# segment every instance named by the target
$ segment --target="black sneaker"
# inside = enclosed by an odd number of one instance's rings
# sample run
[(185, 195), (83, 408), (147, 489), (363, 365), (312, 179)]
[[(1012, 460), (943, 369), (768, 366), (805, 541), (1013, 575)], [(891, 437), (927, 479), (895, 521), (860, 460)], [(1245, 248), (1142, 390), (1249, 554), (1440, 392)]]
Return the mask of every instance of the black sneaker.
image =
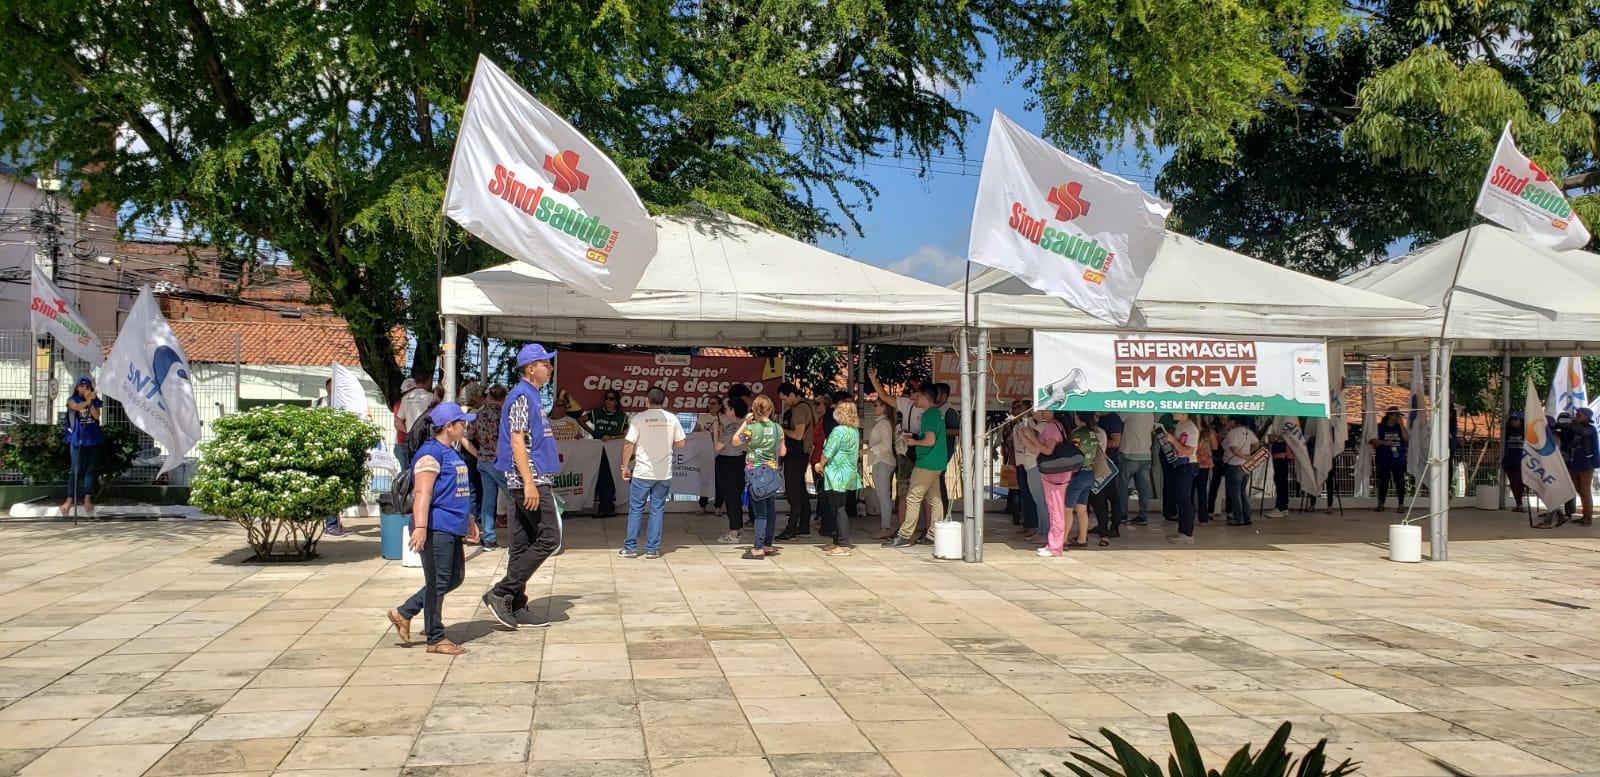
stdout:
[(645, 558), (648, 560), (659, 559), (662, 555), (660, 551), (647, 551), (645, 554)]
[(1135, 517), (1127, 522), (1134, 525), (1148, 525), (1149, 521), (1147, 517)]
[(483, 603), (488, 607), (493, 617), (504, 627), (513, 630), (518, 628), (517, 621), (511, 609), (503, 598), (495, 596), (489, 591), (482, 598)]
[(496, 542), (490, 541), (481, 541), (480, 546), (483, 550), (488, 551), (498, 550), (500, 546)]
[(639, 554), (636, 550), (630, 550), (623, 548), (618, 551), (617, 555), (622, 558), (629, 559), (637, 558)]
[(809, 540), (811, 533), (809, 532), (795, 532), (791, 533), (787, 532), (776, 537), (776, 540), (786, 542), (798, 540)]
[(915, 544), (914, 542), (897, 536), (897, 537), (882, 543), (882, 547), (897, 548), (910, 547)]
[(519, 625), (534, 628), (544, 628), (550, 625), (549, 621), (540, 617), (525, 607), (518, 610), (513, 614), (515, 620)]

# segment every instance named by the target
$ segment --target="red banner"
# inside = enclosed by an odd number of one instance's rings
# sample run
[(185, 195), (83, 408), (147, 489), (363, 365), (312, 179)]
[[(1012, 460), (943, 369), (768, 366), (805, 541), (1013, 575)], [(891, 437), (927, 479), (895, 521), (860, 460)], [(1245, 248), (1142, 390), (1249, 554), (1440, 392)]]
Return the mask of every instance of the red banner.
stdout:
[(556, 358), (556, 383), (558, 391), (564, 393), (580, 407), (586, 410), (601, 406), (605, 391), (613, 389), (620, 393), (622, 408), (631, 413), (645, 410), (645, 393), (652, 387), (660, 386), (668, 395), (667, 410), (674, 412), (707, 412), (713, 398), (725, 396), (733, 385), (745, 383), (757, 394), (765, 394), (777, 402), (779, 385), (782, 381), (782, 360), (754, 357), (694, 356), (670, 354), (608, 354), (565, 351)]
[[(1009, 408), (1009, 404), (1016, 399), (1029, 399), (1032, 395), (1032, 360), (1030, 355), (990, 353), (989, 358), (990, 370), (988, 388), (990, 406)], [(951, 385), (953, 395), (959, 394), (959, 364), (954, 352), (933, 352), (934, 371), (933, 380)]]

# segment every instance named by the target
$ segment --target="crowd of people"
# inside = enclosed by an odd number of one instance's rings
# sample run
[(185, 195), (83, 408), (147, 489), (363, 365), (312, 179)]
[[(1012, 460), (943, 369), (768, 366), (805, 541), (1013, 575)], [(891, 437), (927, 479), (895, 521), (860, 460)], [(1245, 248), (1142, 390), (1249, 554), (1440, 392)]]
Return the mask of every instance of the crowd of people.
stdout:
[[(671, 496), (673, 452), (686, 444), (685, 429), (661, 387), (647, 390), (644, 411), (628, 414), (617, 391), (606, 391), (599, 406), (583, 411), (562, 394), (546, 410), (541, 395), (552, 375), (554, 354), (535, 343), (518, 352), (514, 387), (464, 381), (460, 404), (441, 402), (442, 392), (426, 380), (408, 380), (395, 410), (397, 458), (411, 471), (415, 497), (410, 545), (423, 557), (425, 585), (386, 617), (408, 642), (411, 619), (422, 612), (428, 650), (452, 655), (464, 649), (444, 638), (437, 614), (442, 598), (461, 584), (464, 545), (510, 549), (506, 574), (482, 598), (497, 622), (510, 629), (546, 625), (528, 606), (526, 583), (561, 543), (551, 483), (561, 466), (555, 443), (568, 439), (622, 440), (619, 485), (603, 462), (596, 487), (595, 516), (613, 516), (618, 487), (626, 483), (627, 522), (619, 558), (661, 557), (665, 506)], [(849, 556), (858, 541), (852, 526), (862, 512), (861, 490), (870, 484), (879, 524), (869, 537), (895, 549), (926, 542), (932, 523), (948, 517), (960, 418), (947, 384), (915, 380), (888, 387), (869, 369), (869, 386), (808, 396), (799, 386), (785, 381), (774, 399), (736, 384), (695, 421), (696, 430), (708, 432), (715, 456), (713, 494), (699, 496), (701, 513), (723, 512), (728, 524), (717, 543), (749, 545), (742, 558), (756, 561), (779, 555), (783, 543), (805, 542), (820, 534), (827, 556)], [(1192, 545), (1198, 527), (1216, 520), (1234, 526), (1252, 526), (1250, 473), (1269, 462), (1277, 498), (1266, 518), (1287, 515), (1291, 471), (1297, 452), (1281, 434), (1261, 434), (1253, 417), (1034, 411), (1020, 399), (990, 437), (1017, 479), (1010, 504), (1021, 542), (1036, 542), (1041, 558), (1113, 543), (1125, 524), (1149, 525), (1156, 508), (1155, 474), (1160, 472), (1160, 517), (1174, 524), (1168, 542)], [(1403, 507), (1408, 433), (1402, 412), (1389, 407), (1371, 439), (1381, 511), (1392, 489)], [(1600, 456), (1592, 419), (1584, 409), (1554, 422), (1579, 492), (1585, 526), (1593, 518), (1589, 487)], [(1506, 470), (1520, 506), (1524, 493), (1514, 458), (1520, 454), (1521, 419), (1514, 415), (1507, 426)], [(86, 420), (94, 417), (92, 387), (76, 400)], [(1321, 490), (1332, 498), (1332, 476)]]
[[(1548, 422), (1578, 497), (1546, 515), (1538, 526), (1548, 528), (1571, 521), (1582, 526), (1592, 526), (1594, 506), (1592, 490), (1595, 470), (1600, 467), (1600, 435), (1597, 431), (1593, 411), (1587, 407), (1578, 407), (1575, 412), (1561, 412)], [(1522, 476), (1522, 460), (1525, 454), (1523, 445), (1525, 420), (1522, 413), (1512, 412), (1508, 416), (1503, 435), (1504, 444), (1501, 463), (1517, 510), (1523, 510), (1527, 492)]]

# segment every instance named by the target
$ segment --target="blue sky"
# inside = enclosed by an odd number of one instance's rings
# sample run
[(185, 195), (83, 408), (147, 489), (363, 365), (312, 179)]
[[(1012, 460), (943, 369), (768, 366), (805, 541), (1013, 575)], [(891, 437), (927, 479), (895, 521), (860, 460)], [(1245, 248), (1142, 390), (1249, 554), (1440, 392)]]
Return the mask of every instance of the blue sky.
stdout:
[[(1030, 132), (1041, 133), (1044, 121), (1042, 113), (1027, 108), (1029, 93), (1019, 81), (1009, 81), (1010, 63), (991, 55), (977, 81), (957, 94), (956, 103), (976, 116), (965, 137), (965, 164), (956, 149), (946, 149), (932, 166), (936, 170), (920, 176), (916, 161), (887, 157), (876, 159), (862, 169), (862, 175), (880, 190), (870, 210), (855, 210), (864, 234), (822, 239), (819, 244), (828, 250), (922, 279), (943, 284), (962, 277), (972, 210), (991, 116), (996, 107)], [(1109, 154), (1102, 162), (1103, 169), (1129, 178), (1153, 193), (1153, 178), (1160, 167), (1140, 168), (1135, 153)]]

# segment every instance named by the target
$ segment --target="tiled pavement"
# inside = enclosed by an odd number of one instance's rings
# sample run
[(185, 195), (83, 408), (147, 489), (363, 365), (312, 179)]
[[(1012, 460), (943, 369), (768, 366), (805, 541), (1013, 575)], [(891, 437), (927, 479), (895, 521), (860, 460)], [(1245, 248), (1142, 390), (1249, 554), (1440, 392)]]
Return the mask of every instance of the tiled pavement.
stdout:
[(1047, 560), (1012, 542), (1006, 519), (992, 515), (987, 564), (932, 561), (925, 551), (888, 551), (867, 543), (853, 558), (825, 558), (811, 545), (791, 546), (778, 561), (742, 561), (742, 547), (714, 544), (720, 518), (672, 514), (666, 556), (656, 562), (613, 555), (621, 521), (572, 520), (566, 550), (536, 577), (535, 597), (557, 623), (550, 630), (493, 631), (477, 599), (506, 556), (470, 555), (466, 585), (447, 602), (447, 623), (471, 653), (452, 659), (398, 646), (381, 613), (417, 586), (420, 573), (377, 559), (376, 527), (324, 543), (320, 561), (285, 565), (243, 564), (241, 530), (228, 523), (0, 523), (0, 774), (47, 775), (649, 775), (961, 775), (1033, 774), (1066, 758), (1073, 737), (1107, 725), (1153, 753), (1163, 749), (1167, 711), (1183, 713), (1210, 754), (1265, 740), (1279, 721), (1294, 721), (1296, 742), (1329, 736), (1335, 756), (1362, 759), (1367, 775), (1444, 775), (1435, 757), (1471, 774), (1551, 774), (1600, 769), (1600, 609), (1575, 609), (1536, 599), (1600, 608), (1600, 542), (1588, 528), (1533, 533), (1510, 514), (1458, 513), (1451, 563), (1401, 566), (1383, 560), (1381, 515), (1295, 517), (1244, 530), (1205, 527), (1197, 547), (1169, 549), (1156, 528), (1131, 530), (1116, 547)]

